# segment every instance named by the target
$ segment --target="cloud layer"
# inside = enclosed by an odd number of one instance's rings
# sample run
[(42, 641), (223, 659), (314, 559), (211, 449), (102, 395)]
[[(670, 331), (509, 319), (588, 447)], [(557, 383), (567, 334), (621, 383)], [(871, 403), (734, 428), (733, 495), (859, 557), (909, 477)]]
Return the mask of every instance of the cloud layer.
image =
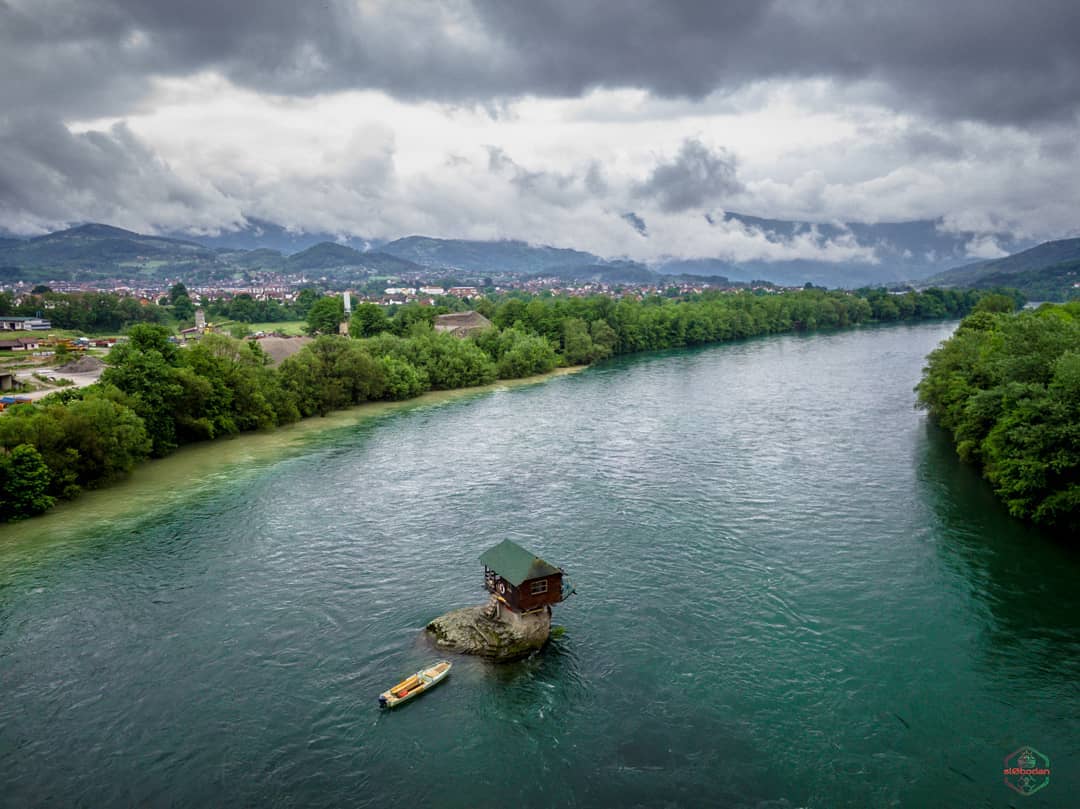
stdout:
[(1042, 238), (1076, 233), (1080, 186), (1080, 6), (1069, 1), (909, 3), (792, 0), (673, 3), (661, 0), (403, 3), (392, 0), (333, 0), (315, 5), (281, 0), (0, 0), (0, 229), (29, 234), (80, 221), (100, 220), (145, 230), (214, 231), (256, 215), (299, 228), (386, 238), (412, 233), (479, 238), (512, 237), (646, 259), (666, 256), (867, 261), (865, 248), (844, 239), (797, 238), (779, 245), (718, 215), (724, 210), (822, 222), (942, 219), (946, 228), (971, 234), (969, 255), (993, 256), (1006, 232)]
[(377, 89), (399, 98), (482, 102), (525, 95), (577, 97), (594, 88), (639, 87), (657, 96), (703, 98), (716, 91), (762, 80), (823, 78), (874, 85), (873, 93), (945, 119), (965, 118), (1021, 125), (1072, 117), (1080, 106), (1080, 6), (1070, 0), (1010, 1), (956, 0), (952, 2), (859, 0), (729, 0), (722, 3), (655, 0), (539, 0), (523, 4), (489, 0), (417, 3), (388, 0), (332, 0), (316, 4), (279, 0), (52, 0), (5, 0), (0, 6), (4, 66), (3, 93), (10, 100), (40, 103), (43, 95), (65, 110), (122, 110), (136, 98), (139, 83), (151, 75), (183, 75), (213, 69), (241, 86), (282, 95), (307, 95), (349, 89)]

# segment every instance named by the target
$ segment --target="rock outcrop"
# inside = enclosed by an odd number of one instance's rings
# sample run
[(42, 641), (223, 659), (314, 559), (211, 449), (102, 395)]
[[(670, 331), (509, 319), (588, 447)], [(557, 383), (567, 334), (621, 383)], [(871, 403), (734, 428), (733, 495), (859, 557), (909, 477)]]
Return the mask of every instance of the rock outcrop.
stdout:
[(431, 621), (426, 628), (439, 648), (460, 653), (480, 656), (496, 661), (508, 661), (521, 658), (542, 647), (551, 635), (551, 615), (547, 609), (528, 615), (519, 615), (501, 606), (494, 599), (487, 604), (455, 610)]

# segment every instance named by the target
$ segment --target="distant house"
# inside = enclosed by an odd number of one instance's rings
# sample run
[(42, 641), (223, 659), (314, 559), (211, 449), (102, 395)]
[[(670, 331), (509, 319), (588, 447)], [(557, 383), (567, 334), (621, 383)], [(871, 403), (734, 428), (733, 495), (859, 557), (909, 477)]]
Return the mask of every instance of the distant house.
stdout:
[(40, 318), (30, 317), (0, 316), (0, 331), (39, 330), (49, 330), (51, 327), (51, 322)]
[(26, 337), (21, 337), (13, 339), (0, 340), (0, 351), (30, 351), (37, 350), (41, 344), (38, 338)]
[(449, 295), (461, 298), (466, 298), (477, 297), (479, 293), (477, 287), (453, 287), (446, 291)]
[(439, 333), (448, 333), (457, 337), (467, 337), (483, 331), (493, 325), (491, 321), (476, 311), (470, 311), (462, 313), (455, 313), (440, 315), (436, 317), (434, 324), (435, 331)]

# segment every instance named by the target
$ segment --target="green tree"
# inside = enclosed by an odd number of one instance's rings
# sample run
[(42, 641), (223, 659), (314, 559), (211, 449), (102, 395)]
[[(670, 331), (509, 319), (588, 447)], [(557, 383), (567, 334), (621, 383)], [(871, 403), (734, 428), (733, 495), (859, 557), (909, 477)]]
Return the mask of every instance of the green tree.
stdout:
[(544, 337), (523, 334), (510, 346), (497, 363), (497, 370), (500, 378), (520, 378), (549, 372), (557, 365), (556, 353), (550, 342)]
[(260, 314), (258, 304), (250, 294), (246, 293), (242, 293), (235, 296), (230, 303), (228, 310), (228, 316), (236, 320), (248, 323), (254, 322), (258, 319)]
[(34, 515), (45, 511), (52, 507), (55, 499), (47, 493), (50, 482), (50, 472), (43, 458), (36, 448), (28, 444), (19, 444), (8, 452), (0, 451), (0, 522)]
[(342, 299), (335, 296), (327, 296), (319, 299), (312, 305), (307, 314), (305, 330), (310, 336), (318, 334), (329, 335), (338, 334), (339, 325), (344, 319), (344, 304)]
[(175, 305), (178, 299), (182, 297), (190, 299), (190, 296), (188, 290), (184, 284), (178, 281), (170, 288), (169, 297), (170, 303)]
[(405, 341), (405, 359), (426, 375), (433, 389), (444, 390), (492, 383), (497, 377), (497, 370), (490, 357), (473, 342), (444, 334), (424, 331)]
[[(599, 319), (590, 323), (590, 333), (593, 343), (595, 360), (603, 359), (613, 354), (618, 342), (618, 335), (605, 320)], [(704, 329), (704, 324), (698, 321), (701, 326), (700, 330), (695, 333), (696, 337), (695, 342), (699, 343), (707, 341), (706, 333)]]
[(1013, 298), (1007, 295), (998, 293), (991, 293), (982, 296), (974, 308), (974, 312), (1001, 313), (1008, 313), (1013, 312), (1016, 308), (1016, 304)]
[(403, 400), (415, 397), (426, 391), (429, 386), (429, 382), (425, 374), (405, 360), (387, 354), (379, 360), (382, 364), (385, 381), (385, 397), (392, 400)]
[(595, 347), (589, 332), (588, 324), (580, 318), (568, 318), (562, 321), (562, 341), (563, 355), (569, 365), (587, 364), (593, 360), (596, 353)]
[(152, 446), (143, 421), (126, 403), (126, 397), (118, 390), (98, 387), (67, 406), (55, 405), (48, 407), (44, 415), (55, 420), (63, 431), (65, 450), (74, 450), (77, 455), (74, 465), (78, 485), (82, 488), (92, 488), (128, 475), (137, 463), (149, 456)]
[(301, 413), (305, 415), (320, 415), (369, 400), (382, 398), (386, 391), (386, 364), (377, 360), (369, 353), (366, 345), (339, 336), (325, 335), (283, 362), (280, 368), (283, 384), (296, 398)]
[(164, 327), (139, 324), (130, 329), (128, 341), (115, 346), (108, 355), (109, 367), (102, 373), (101, 382), (114, 386), (129, 396), (132, 408), (144, 421), (153, 445), (153, 455), (160, 457), (166, 455), (177, 446), (176, 421), (176, 408), (184, 392), (176, 369), (179, 363), (177, 347), (169, 341), (169, 333)]
[(313, 304), (321, 297), (318, 291), (309, 287), (305, 287), (298, 292), (294, 305), (298, 317), (302, 318), (306, 318), (309, 311)]
[(173, 298), (172, 308), (174, 316), (181, 321), (186, 321), (191, 320), (194, 316), (195, 306), (190, 297), (182, 295), (177, 297)]
[(431, 328), (436, 316), (447, 311), (445, 307), (422, 306), (415, 303), (411, 303), (398, 307), (392, 318), (392, 325), (394, 333), (400, 336), (408, 336), (416, 332), (418, 326), (425, 330)]
[(375, 336), (385, 331), (391, 331), (391, 323), (384, 307), (374, 303), (364, 302), (357, 305), (350, 322), (350, 335), (355, 338), (363, 338)]
[[(279, 375), (268, 366), (269, 359), (255, 341), (244, 342), (221, 335), (210, 334), (182, 354), (182, 363), (209, 386), (185, 410), (188, 417), (208, 420), (191, 426), (202, 431), (209, 427), (207, 438), (244, 431), (269, 428), (295, 419), (292, 400), (282, 392)], [(179, 416), (178, 423), (183, 422), (185, 416)]]

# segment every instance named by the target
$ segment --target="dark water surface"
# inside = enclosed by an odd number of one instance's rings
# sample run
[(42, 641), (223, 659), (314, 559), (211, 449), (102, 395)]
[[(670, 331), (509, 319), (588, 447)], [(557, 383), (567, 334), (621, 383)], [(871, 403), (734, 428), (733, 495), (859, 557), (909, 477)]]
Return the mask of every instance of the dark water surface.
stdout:
[[(212, 481), (137, 519), (87, 522), (77, 538), (0, 541), (0, 804), (5, 806), (732, 807), (1068, 807), (1080, 803), (1080, 562), (1075, 554), (1010, 520), (975, 473), (957, 464), (946, 441), (912, 406), (923, 358), (954, 325), (932, 324), (761, 340), (622, 360), (541, 385), (404, 409), (308, 438), (305, 450), (254, 468), (218, 469)], [(391, 714), (377, 711), (376, 693), (436, 655), (417, 638), (423, 623), (445, 610), (482, 601), (480, 552), (508, 536), (568, 569), (580, 593), (555, 611), (567, 632), (538, 657), (500, 668), (462, 657), (439, 689)], [(1002, 782), (1003, 757), (1022, 745), (1032, 745), (1052, 759), (1052, 784), (1032, 798), (1015, 795)]]

